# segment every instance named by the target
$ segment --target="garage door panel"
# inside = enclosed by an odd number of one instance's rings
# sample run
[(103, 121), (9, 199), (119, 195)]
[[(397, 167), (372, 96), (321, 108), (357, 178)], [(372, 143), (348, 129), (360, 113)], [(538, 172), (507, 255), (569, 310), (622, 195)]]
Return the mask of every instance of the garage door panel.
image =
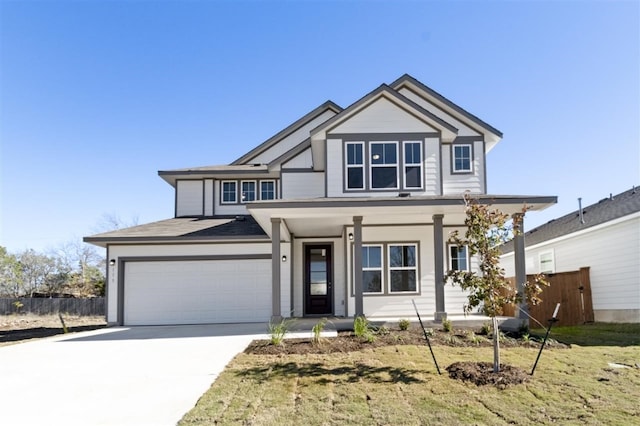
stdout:
[(249, 322), (269, 321), (271, 313), (271, 261), (267, 259), (257, 260), (205, 260), (191, 261), (125, 262), (124, 299), (125, 325), (177, 324)]

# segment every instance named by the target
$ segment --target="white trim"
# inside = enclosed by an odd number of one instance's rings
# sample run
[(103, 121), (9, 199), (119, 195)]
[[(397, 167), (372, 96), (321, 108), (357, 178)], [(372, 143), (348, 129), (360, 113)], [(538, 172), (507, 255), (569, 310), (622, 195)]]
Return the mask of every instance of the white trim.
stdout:
[(380, 292), (363, 292), (363, 295), (376, 295), (385, 294), (385, 277), (384, 270), (385, 266), (384, 261), (384, 256), (385, 252), (383, 244), (362, 244), (362, 249), (367, 248), (376, 247), (380, 248), (380, 267), (365, 267), (363, 261), (363, 265), (361, 273), (368, 271), (379, 271), (381, 283), (380, 284)]
[[(233, 180), (222, 180), (220, 183), (220, 204), (237, 204), (238, 200), (238, 185), (237, 181)], [(224, 201), (224, 194), (225, 196), (224, 185), (226, 183), (232, 183), (235, 189), (234, 194), (234, 200), (232, 201)]]
[[(418, 261), (419, 255), (417, 243), (387, 243), (387, 280), (388, 286), (386, 294), (392, 295), (403, 294), (419, 294), (419, 286), (420, 280), (418, 270)], [(391, 288), (391, 271), (415, 271), (415, 290), (411, 291), (393, 291)], [(414, 247), (414, 266), (397, 266), (395, 267), (391, 266), (391, 247), (409, 247)]]
[[(366, 162), (365, 155), (365, 145), (364, 141), (350, 141), (344, 143), (344, 181), (345, 191), (360, 190), (364, 190), (366, 185), (365, 184), (365, 166)], [(361, 164), (348, 164), (348, 147), (351, 145), (360, 145), (361, 148), (362, 162)], [(348, 169), (357, 169), (359, 168), (362, 172), (362, 187), (350, 187), (348, 179)]]
[[(402, 142), (402, 167), (403, 179), (402, 184), (403, 188), (408, 190), (419, 189), (424, 189), (424, 156), (423, 141), (417, 140), (407, 140)], [(407, 173), (406, 171), (407, 167), (416, 167), (417, 165), (420, 169), (420, 173), (419, 186), (415, 187), (409, 187), (407, 184)], [(406, 144), (418, 144), (420, 150), (419, 161), (416, 163), (406, 163)]]
[[(276, 180), (274, 179), (269, 179), (265, 180), (260, 180), (258, 185), (259, 187), (259, 193), (256, 195), (259, 195), (259, 199), (262, 200), (273, 200), (278, 199), (277, 189)], [(263, 183), (267, 183), (269, 182), (273, 184), (273, 198), (268, 198), (266, 199), (262, 198), (262, 192), (263, 194), (262, 185)]]
[[(240, 183), (240, 203), (245, 204), (243, 203), (252, 202), (258, 200), (258, 185), (256, 180), (241, 180)], [(244, 187), (243, 187), (245, 183), (253, 183), (254, 187), (253, 190), (254, 198), (251, 200), (245, 200), (244, 197)]]
[[(400, 154), (399, 149), (399, 141), (379, 141), (369, 141), (369, 147), (368, 154), (372, 157), (372, 149), (373, 145), (382, 145), (391, 144), (395, 145), (396, 161), (393, 163), (373, 164), (373, 158), (368, 158), (369, 184), (369, 189), (373, 191), (380, 190), (395, 190), (399, 189), (400, 171), (400, 163), (398, 158)], [(396, 185), (393, 187), (373, 187), (373, 168), (390, 168), (395, 166), (396, 174)]]
[[(452, 173), (473, 173), (473, 148), (472, 144), (463, 143), (453, 143), (452, 146)], [(458, 169), (456, 166), (456, 148), (461, 147), (463, 148), (466, 147), (469, 149), (469, 169)]]
[[(551, 249), (545, 250), (538, 253), (538, 273), (556, 273), (555, 266), (555, 255), (554, 250), (552, 247)], [(545, 259), (544, 262), (549, 262), (550, 266), (549, 268), (543, 268), (543, 256), (549, 256), (550, 254), (550, 259)]]

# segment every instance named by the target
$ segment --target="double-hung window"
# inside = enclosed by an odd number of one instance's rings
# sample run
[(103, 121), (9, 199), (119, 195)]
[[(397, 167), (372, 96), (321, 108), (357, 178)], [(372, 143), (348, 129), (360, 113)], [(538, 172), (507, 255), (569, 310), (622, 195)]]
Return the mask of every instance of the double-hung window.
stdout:
[(364, 189), (364, 142), (351, 142), (345, 144), (346, 156), (346, 185), (347, 189)]
[(237, 187), (235, 181), (223, 181), (221, 185), (222, 189), (222, 198), (221, 203), (226, 204), (237, 203)]
[(271, 180), (265, 181), (260, 181), (260, 200), (274, 200), (276, 197), (275, 181)]
[(554, 250), (550, 250), (539, 253), (539, 273), (555, 273)]
[(422, 144), (418, 141), (403, 141), (404, 159), (404, 187), (408, 189), (418, 188), (422, 188), (422, 184), (423, 180), (422, 175)]
[(450, 245), (449, 248), (449, 270), (458, 271), (469, 271), (469, 263), (468, 250), (466, 246)]
[(466, 173), (472, 171), (472, 148), (471, 144), (454, 144), (452, 148), (453, 154), (453, 173)]
[(383, 293), (383, 284), (382, 280), (383, 276), (382, 269), (382, 245), (368, 245), (362, 247), (362, 263), (363, 285), (363, 293)]
[(256, 200), (256, 181), (241, 181), (241, 195), (242, 193), (241, 201), (244, 203), (254, 201)]
[(398, 142), (370, 142), (370, 180), (372, 189), (398, 189)]
[(409, 244), (407, 245), (389, 245), (388, 249), (389, 265), (389, 293), (410, 292), (417, 292), (417, 275), (416, 244)]

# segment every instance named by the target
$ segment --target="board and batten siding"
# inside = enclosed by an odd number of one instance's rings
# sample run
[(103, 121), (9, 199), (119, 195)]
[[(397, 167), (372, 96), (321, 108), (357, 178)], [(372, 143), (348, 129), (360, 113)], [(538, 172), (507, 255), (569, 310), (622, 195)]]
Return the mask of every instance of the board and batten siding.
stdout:
[(204, 199), (204, 182), (201, 180), (178, 180), (176, 183), (176, 217), (189, 216), (200, 216), (204, 214), (203, 197)]
[(249, 163), (256, 164), (267, 164), (296, 146), (309, 137), (310, 131), (335, 115), (336, 113), (331, 110), (327, 110), (314, 119), (285, 137), (276, 144), (250, 160)]
[(325, 193), (324, 180), (325, 173), (321, 172), (287, 172), (283, 169), (281, 178), (282, 186), (282, 199), (303, 199), (324, 197)]
[[(555, 273), (578, 270), (582, 267), (590, 267), (590, 277), (595, 321), (611, 322), (640, 322), (640, 212), (608, 223), (545, 242), (526, 249), (526, 265), (528, 274), (540, 272), (539, 254), (553, 250)], [(501, 257), (501, 264), (508, 276), (514, 276), (513, 252)]]
[(441, 151), (443, 190), (443, 195), (461, 194), (467, 191), (473, 194), (482, 194), (486, 192), (485, 183), (485, 166), (484, 145), (482, 141), (473, 142), (473, 152), (472, 173), (452, 173), (452, 144), (441, 144)]

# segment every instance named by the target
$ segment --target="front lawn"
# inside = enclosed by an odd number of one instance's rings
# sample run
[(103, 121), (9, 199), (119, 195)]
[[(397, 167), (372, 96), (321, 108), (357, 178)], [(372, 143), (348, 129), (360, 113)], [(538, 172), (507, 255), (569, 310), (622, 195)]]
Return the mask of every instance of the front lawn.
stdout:
[[(492, 349), (487, 347), (462, 347), (435, 345), (434, 349), (443, 374), (438, 375), (427, 347), (414, 345), (389, 345), (345, 353), (274, 355), (239, 354), (229, 365), (195, 407), (181, 420), (180, 425), (241, 424), (269, 425), (386, 424), (404, 424), (408, 425), (449, 424), (636, 424), (640, 423), (640, 369), (618, 367), (640, 363), (640, 346), (574, 346), (569, 349), (550, 349), (544, 351), (534, 376), (530, 376), (527, 382), (501, 390), (493, 386), (479, 386), (449, 378), (444, 368), (457, 361), (492, 361)], [(530, 372), (537, 353), (537, 348), (523, 346), (506, 348), (502, 352), (502, 362)]]

